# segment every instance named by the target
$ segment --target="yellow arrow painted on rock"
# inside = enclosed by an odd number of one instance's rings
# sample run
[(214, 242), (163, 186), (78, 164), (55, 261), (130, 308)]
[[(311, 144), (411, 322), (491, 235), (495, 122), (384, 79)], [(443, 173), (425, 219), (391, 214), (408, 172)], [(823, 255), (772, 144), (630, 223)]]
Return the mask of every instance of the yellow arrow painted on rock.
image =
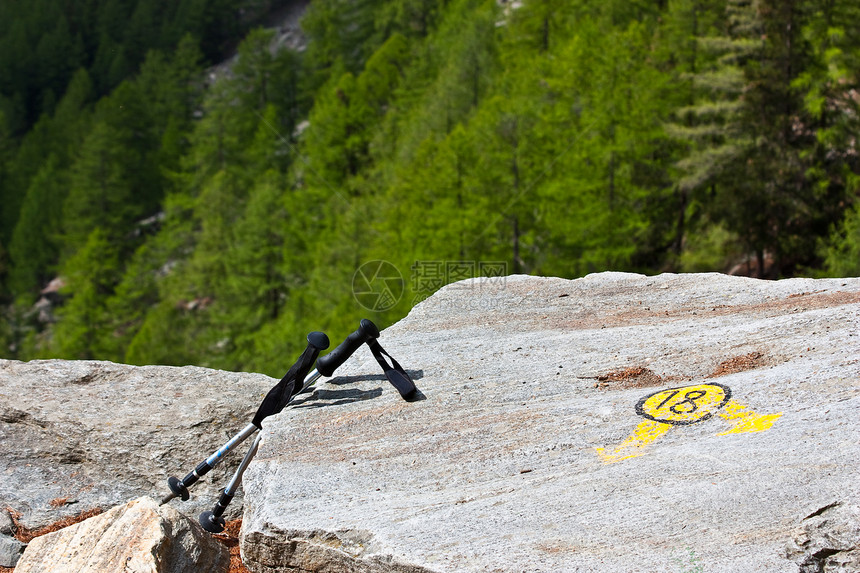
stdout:
[(732, 400), (730, 400), (721, 411), (716, 415), (732, 423), (734, 427), (716, 435), (721, 436), (732, 434), (764, 431), (771, 428), (773, 424), (778, 418), (782, 416), (782, 412), (774, 414), (760, 415), (751, 410), (747, 410), (748, 406)]
[(644, 449), (671, 429), (674, 425), (689, 425), (710, 419), (714, 414), (733, 424), (732, 428), (716, 435), (721, 436), (732, 434), (766, 431), (783, 413), (761, 415), (747, 408), (748, 406), (731, 399), (731, 389), (721, 384), (709, 383), (677, 388), (672, 388), (655, 392), (644, 397), (636, 404), (636, 412), (645, 419), (638, 425), (627, 439), (609, 452), (604, 448), (595, 448), (597, 454), (604, 463), (608, 464), (639, 456), (645, 453)]
[(660, 437), (673, 427), (672, 425), (651, 420), (643, 420), (634, 431), (624, 442), (619, 445), (610, 453), (606, 453), (605, 448), (595, 448), (598, 455), (604, 463), (611, 463), (639, 456), (645, 453), (642, 449)]

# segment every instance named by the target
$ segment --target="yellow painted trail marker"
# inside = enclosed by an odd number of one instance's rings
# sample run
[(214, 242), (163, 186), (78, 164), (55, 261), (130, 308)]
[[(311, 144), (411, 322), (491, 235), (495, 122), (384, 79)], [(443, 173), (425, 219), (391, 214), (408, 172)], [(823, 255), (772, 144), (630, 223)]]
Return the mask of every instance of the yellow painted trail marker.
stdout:
[(745, 405), (732, 400), (730, 388), (721, 384), (707, 383), (663, 390), (644, 396), (635, 406), (636, 413), (645, 418), (634, 430), (628, 438), (609, 452), (604, 448), (595, 448), (598, 455), (604, 463), (612, 463), (642, 455), (646, 446), (652, 443), (670, 430), (673, 426), (688, 425), (704, 421), (716, 415), (732, 423), (732, 428), (717, 435), (721, 436), (738, 433), (763, 431), (769, 429), (782, 414), (759, 415)]
[(765, 431), (770, 428), (777, 419), (781, 417), (782, 413), (764, 415), (760, 415), (751, 410), (747, 410), (747, 406), (730, 399), (722, 411), (716, 415), (732, 423), (734, 425), (731, 429), (716, 435), (721, 436), (738, 433)]
[(596, 448), (597, 454), (604, 463), (611, 463), (639, 456), (644, 453), (643, 448), (660, 437), (673, 427), (672, 425), (651, 420), (642, 421), (629, 437), (611, 452), (607, 454), (604, 448)]

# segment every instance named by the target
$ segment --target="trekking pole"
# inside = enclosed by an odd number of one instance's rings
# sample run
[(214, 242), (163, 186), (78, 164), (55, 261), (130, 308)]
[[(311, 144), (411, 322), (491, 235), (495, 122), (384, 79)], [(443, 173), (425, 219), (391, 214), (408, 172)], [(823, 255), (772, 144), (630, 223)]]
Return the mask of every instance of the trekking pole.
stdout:
[(218, 501), (212, 510), (202, 512), (199, 517), (199, 522), (204, 529), (211, 533), (219, 533), (224, 530), (226, 522), (222, 516), (227, 507), (232, 500), (241, 483), (244, 472), (247, 468), (258, 449), (262, 436), (262, 432), (256, 437), (227, 486), (223, 491)]
[(188, 488), (195, 484), (200, 478), (216, 466), (226, 454), (240, 444), (257, 430), (258, 428), (251, 423), (235, 435), (215, 452), (207, 458), (181, 480), (171, 475), (168, 479), (168, 487), (172, 491), (161, 500), (160, 505), (164, 505), (176, 497), (180, 497), (182, 501), (188, 500), (190, 496)]
[(314, 383), (322, 376), (331, 377), (336, 369), (340, 367), (361, 345), (379, 337), (380, 331), (373, 322), (367, 319), (361, 319), (359, 328), (348, 336), (345, 340), (332, 351), (319, 359), (316, 364), (316, 369), (311, 372), (305, 380), (301, 392)]
[[(190, 498), (188, 488), (198, 482), (200, 478), (217, 466), (224, 456), (261, 428), (262, 419), (283, 409), (295, 393), (295, 382), (297, 378), (305, 380), (303, 389), (310, 385), (305, 377), (321, 351), (329, 347), (328, 337), (323, 332), (312, 332), (307, 336), (308, 346), (297, 361), (279, 382), (269, 391), (257, 411), (252, 422), (231, 438), (222, 446), (203, 461), (181, 480), (172, 476), (168, 478), (168, 487), (172, 491), (161, 500), (160, 506), (179, 496), (184, 502)], [(320, 377), (316, 376), (310, 383)]]
[[(305, 377), (302, 388), (292, 393), (290, 398), (303, 391), (313, 384), (322, 376), (331, 376), (337, 368), (343, 364), (361, 345), (375, 340), (379, 335), (378, 329), (370, 320), (362, 319), (359, 328), (348, 336), (337, 348), (325, 356), (317, 360), (317, 368)], [(242, 480), (242, 476), (256, 453), (263, 434), (258, 434), (227, 486), (222, 493), (212, 510), (202, 512), (199, 517), (199, 522), (204, 529), (211, 533), (220, 533), (225, 528), (225, 521), (222, 516), (227, 507), (234, 497)], [(266, 399), (255, 417), (255, 422), (261, 423), (263, 419), (282, 410), (286, 403), (275, 411), (266, 410)], [(297, 365), (302, 363), (301, 357)], [(308, 373), (306, 369), (302, 374)]]
[[(210, 471), (230, 452), (259, 429), (264, 418), (281, 411), (293, 396), (306, 390), (323, 376), (329, 377), (363, 344), (379, 337), (379, 330), (373, 322), (367, 319), (362, 319), (358, 329), (352, 333), (333, 351), (317, 360), (319, 352), (329, 347), (328, 337), (320, 332), (314, 332), (308, 335), (309, 345), (298, 361), (266, 396), (250, 424), (244, 428), (190, 472), (181, 480), (172, 476), (168, 478), (168, 486), (171, 492), (162, 499), (160, 505), (165, 504), (178, 496), (183, 501), (189, 500), (190, 495), (188, 488), (198, 482), (201, 477)], [(302, 380), (301, 388), (295, 389), (295, 380)], [(316, 367), (311, 373), (307, 372), (316, 359)], [(284, 396), (287, 386), (290, 391)]]

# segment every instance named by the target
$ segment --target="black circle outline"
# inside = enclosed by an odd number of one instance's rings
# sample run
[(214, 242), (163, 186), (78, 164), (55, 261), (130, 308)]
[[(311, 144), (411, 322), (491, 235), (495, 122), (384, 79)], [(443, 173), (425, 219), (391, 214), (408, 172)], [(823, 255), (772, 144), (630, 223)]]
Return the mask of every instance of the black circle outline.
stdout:
[(709, 383), (695, 384), (672, 388), (664, 389), (654, 392), (642, 398), (636, 403), (635, 410), (637, 414), (647, 419), (658, 422), (674, 425), (689, 425), (705, 421), (713, 416), (713, 412), (709, 412), (704, 416), (698, 419), (689, 421), (681, 420), (667, 420), (655, 418), (644, 411), (644, 405), (647, 400), (656, 395), (673, 390), (678, 390), (695, 386), (715, 386), (724, 390), (724, 398), (720, 404), (712, 409), (717, 410), (723, 407), (731, 397), (731, 389), (727, 386), (719, 383), (707, 382)]

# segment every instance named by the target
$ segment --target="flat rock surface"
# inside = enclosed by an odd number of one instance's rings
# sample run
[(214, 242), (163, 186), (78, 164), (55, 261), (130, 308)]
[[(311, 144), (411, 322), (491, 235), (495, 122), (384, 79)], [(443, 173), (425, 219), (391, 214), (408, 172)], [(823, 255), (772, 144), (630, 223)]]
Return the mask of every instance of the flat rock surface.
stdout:
[(142, 497), (69, 527), (35, 538), (28, 546), (16, 568), (16, 573), (45, 573), (62, 571), (84, 573), (225, 573), (229, 567), (229, 552), (224, 546), (209, 535), (193, 520), (169, 506), (159, 506), (153, 498)]
[[(96, 507), (105, 509), (145, 494), (160, 497), (169, 492), (165, 481), (170, 474), (181, 478), (250, 421), (263, 396), (276, 381), (260, 374), (241, 374), (194, 367), (130, 366), (106, 362), (53, 360), (24, 362), (0, 360), (0, 498), (0, 509), (9, 507), (22, 514), (21, 523), (32, 529)], [(191, 501), (173, 500), (172, 505), (194, 516), (212, 507), (243, 454), (236, 451), (192, 489)], [(231, 510), (236, 511), (241, 507), (241, 498)]]
[(335, 571), (703, 571), (849, 571), (840, 564), (856, 562), (859, 540), (856, 508), (860, 498), (860, 279), (763, 281), (715, 274), (647, 276), (606, 272), (576, 280), (514, 276), (493, 283), (461, 282), (444, 288), (382, 334), (379, 342), (412, 373), (424, 399), (407, 403), (387, 383), (367, 349), (362, 349), (312, 395), (268, 421), (260, 451), (245, 476), (246, 497), (242, 544), (246, 565), (256, 573), (292, 570)]

